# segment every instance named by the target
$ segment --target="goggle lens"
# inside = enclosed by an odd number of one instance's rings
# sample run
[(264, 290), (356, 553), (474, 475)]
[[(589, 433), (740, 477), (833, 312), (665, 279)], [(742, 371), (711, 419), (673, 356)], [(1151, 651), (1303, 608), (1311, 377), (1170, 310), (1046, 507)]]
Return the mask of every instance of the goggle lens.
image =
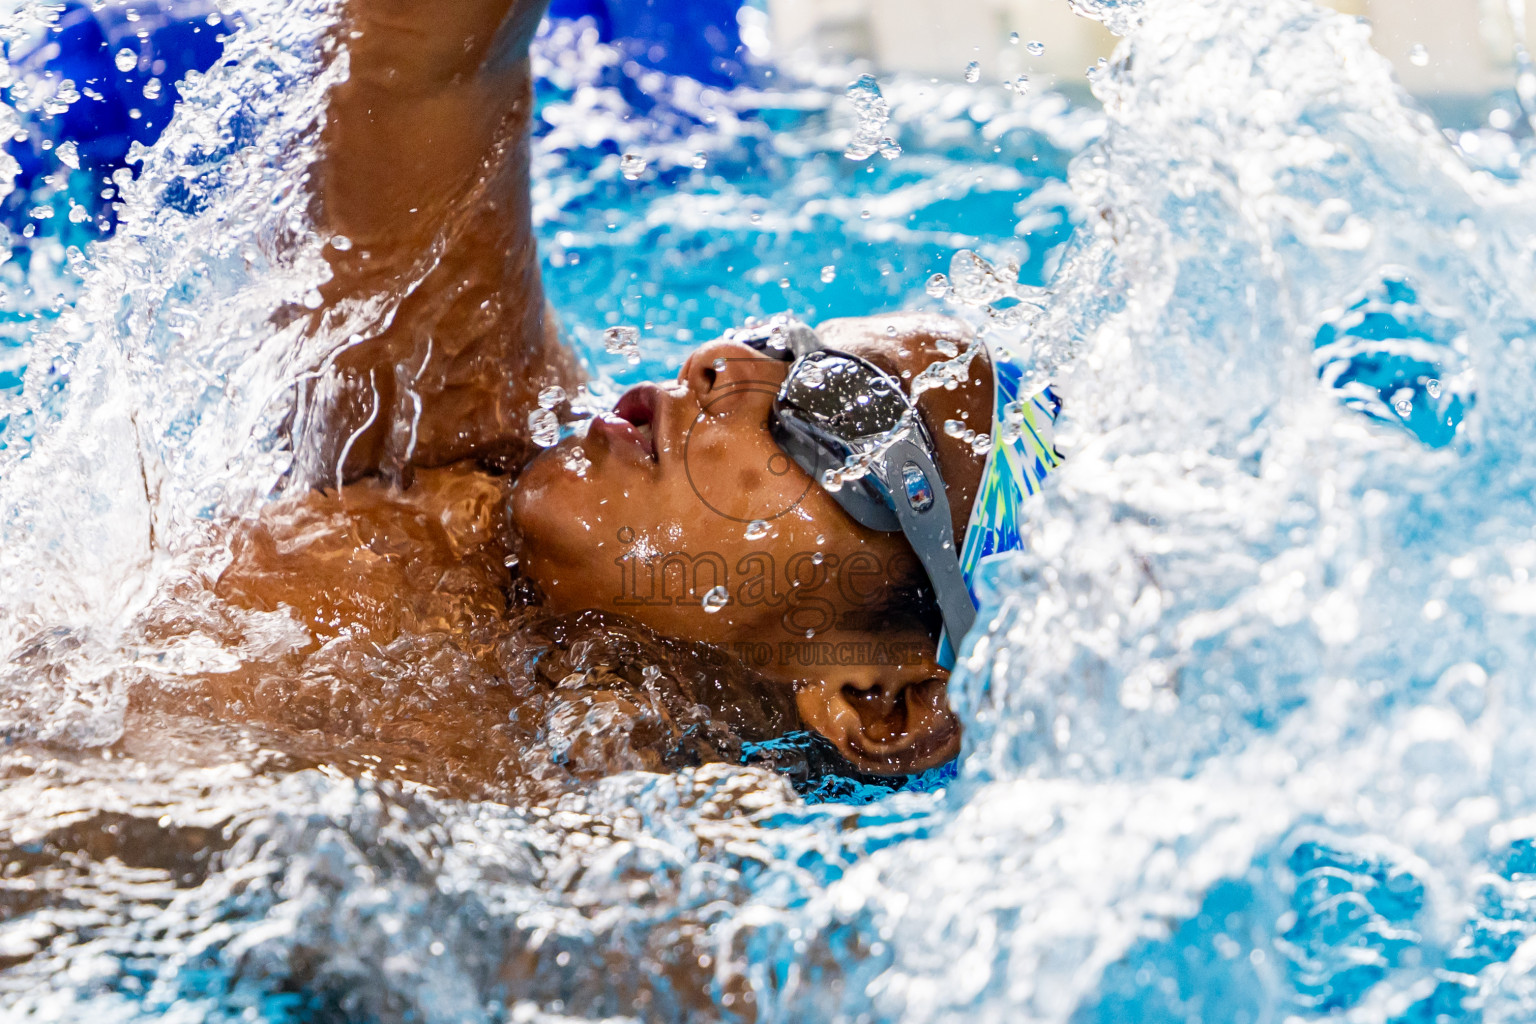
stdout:
[(822, 351), (802, 356), (795, 364), (780, 393), (777, 404), (781, 410), (792, 409), (821, 430), (851, 442), (875, 440), (899, 428), (908, 417), (910, 406), (886, 375), (867, 362), (841, 353)]

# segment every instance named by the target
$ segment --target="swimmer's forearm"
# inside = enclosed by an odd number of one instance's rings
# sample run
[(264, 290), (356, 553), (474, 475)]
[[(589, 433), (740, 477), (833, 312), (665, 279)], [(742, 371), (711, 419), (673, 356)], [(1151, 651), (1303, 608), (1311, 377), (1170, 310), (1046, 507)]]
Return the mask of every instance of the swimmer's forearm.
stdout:
[(394, 93), (431, 92), (466, 81), (488, 66), (496, 66), (492, 48), (502, 50), (501, 56), (523, 58), (549, 0), (444, 0), (435, 4), (424, 0), (351, 0), (347, 8), (347, 27), (354, 80), (360, 76)]
[(339, 379), (318, 389), (320, 407), (304, 421), (317, 425), (326, 478), (402, 473), (413, 465), (441, 465), (469, 457), (505, 466), (517, 462), (526, 441), (526, 415), (542, 383), (571, 383), (575, 365), (559, 348), (546, 318), (528, 191), (532, 90), (527, 50), (548, 0), (350, 0), (342, 27), (350, 78), (333, 89), (328, 106), (323, 159), (315, 170), (319, 230), (349, 240), (326, 250), (335, 276), (321, 291), (328, 308), (352, 300), (384, 299), (388, 315), (378, 332), (347, 348), (333, 364)]
[(528, 82), (527, 48), (548, 0), (350, 0), (344, 24), (350, 65), (349, 78), (331, 96), (326, 138), (327, 157), (321, 169), (322, 214), (329, 229), (373, 251), (370, 257), (389, 263), (414, 256), (441, 223), (442, 213), (472, 185), (491, 149), (506, 132), (508, 118), (526, 122)]

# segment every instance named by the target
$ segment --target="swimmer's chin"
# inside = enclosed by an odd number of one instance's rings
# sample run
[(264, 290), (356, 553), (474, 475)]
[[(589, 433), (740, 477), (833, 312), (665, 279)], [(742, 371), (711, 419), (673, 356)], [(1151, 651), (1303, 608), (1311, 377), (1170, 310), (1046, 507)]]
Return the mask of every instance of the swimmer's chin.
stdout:
[(514, 527), (524, 538), (535, 532), (542, 519), (548, 518), (552, 501), (558, 500), (558, 490), (571, 473), (565, 466), (571, 448), (575, 447), (575, 438), (566, 438), (554, 446), (542, 449), (525, 463), (513, 484), (510, 505), (510, 511)]
[(572, 435), (547, 448), (540, 448), (522, 467), (511, 492), (515, 506), (521, 494), (542, 490), (570, 479), (581, 479), (576, 474), (583, 458), (588, 460), (584, 445), (585, 439)]
[(516, 488), (521, 488), (525, 481), (552, 474), (568, 474), (575, 477), (580, 458), (584, 458), (584, 451), (578, 456), (576, 449), (583, 449), (587, 424), (582, 423), (578, 432), (565, 437), (552, 446), (540, 449), (525, 462), (517, 478)]
[(551, 447), (542, 450), (527, 462), (513, 485), (509, 506), (511, 524), (525, 546), (537, 551), (546, 559), (561, 563), (583, 561), (591, 542), (588, 531), (573, 528), (573, 524), (593, 516), (601, 504), (600, 497), (612, 488), (611, 481), (605, 481), (604, 460), (600, 452), (592, 459), (583, 448), (583, 437), (570, 435)]

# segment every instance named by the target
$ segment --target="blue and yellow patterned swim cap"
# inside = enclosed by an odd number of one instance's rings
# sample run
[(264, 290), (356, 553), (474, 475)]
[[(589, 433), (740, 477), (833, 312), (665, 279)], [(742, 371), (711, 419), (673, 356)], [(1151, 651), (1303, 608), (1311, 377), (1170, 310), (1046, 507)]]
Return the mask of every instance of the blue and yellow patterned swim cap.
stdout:
[[(1020, 532), (1022, 502), (1038, 491), (1046, 475), (1061, 462), (1053, 444), (1054, 424), (1062, 404), (1050, 386), (1026, 381), (1020, 369), (1012, 363), (993, 358), (994, 395), (991, 444), (980, 487), (972, 507), (960, 555), (961, 570), (973, 601), (979, 605), (976, 587), (978, 572), (987, 560), (1022, 547)], [(956, 657), (950, 637), (945, 633), (939, 642), (938, 663), (943, 667), (952, 668)]]

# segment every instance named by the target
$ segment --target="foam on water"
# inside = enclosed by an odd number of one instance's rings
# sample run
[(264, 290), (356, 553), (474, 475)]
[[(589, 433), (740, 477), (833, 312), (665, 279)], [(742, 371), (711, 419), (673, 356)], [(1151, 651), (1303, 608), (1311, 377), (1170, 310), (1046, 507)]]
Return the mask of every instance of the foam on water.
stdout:
[[(1536, 187), (1523, 172), (1476, 167), (1402, 94), (1360, 23), (1294, 0), (1071, 0), (1127, 38), (1094, 83), (1107, 121), (1070, 170), (1080, 227), (1026, 328), (992, 327), (993, 341), (1061, 387), (1067, 462), (1032, 507), (1029, 550), (997, 565), (951, 692), (968, 730), (959, 776), (943, 795), (899, 794), (865, 807), (805, 806), (768, 772), (712, 766), (663, 776), (628, 772), (539, 809), (460, 801), (324, 772), (269, 773), (257, 745), (235, 762), (173, 770), (92, 754), (11, 757), (0, 803), (7, 863), (0, 984), (10, 1015), (25, 1020), (599, 1020), (1310, 1020), (1529, 1020), (1536, 1012), (1530, 879), (1536, 872), (1533, 477)], [(278, 260), (263, 241), (304, 228), (298, 178), (324, 78), (309, 55), (326, 13), (290, 7), (279, 19), (256, 12), (222, 86), (205, 81), (147, 167), (125, 237), (94, 251), (81, 302), (29, 356), (29, 367), (69, 367), (67, 387), (29, 376), (24, 444), (13, 419), (3, 470), (6, 730), (86, 745), (111, 738), (124, 655), (114, 640), (184, 558), (203, 557), (202, 515), (264, 495), (280, 468), (261, 459), (279, 415), (263, 389), (306, 365), (271, 308), (279, 297), (301, 306), (319, 271), (312, 251)], [(758, 208), (782, 251), (804, 250), (805, 288), (825, 261), (801, 212), (752, 205), (728, 175), (707, 190), (730, 198), (690, 220), (662, 193), (617, 248), (601, 242), (622, 153), (645, 150), (648, 168), (687, 168), (712, 137), (683, 116), (648, 140), (615, 129), (600, 164), (540, 186), (556, 269), (574, 253), (609, 270), (718, 229), (729, 260)], [(884, 242), (907, 280), (882, 285), (859, 248), (839, 260), (835, 288), (891, 287), (894, 299), (924, 302), (931, 238), (886, 222)], [(862, 196), (809, 161), (787, 165), (773, 198), (831, 193), (824, 210), (859, 233)], [(656, 321), (691, 332), (762, 300), (762, 288), (713, 279), (718, 305), (662, 306)], [(768, 136), (745, 120), (722, 160), (808, 144), (818, 126)], [(619, 273), (619, 291), (570, 316), (589, 351), (627, 311)], [(191, 142), (218, 124), (240, 133), (244, 147), (203, 160)], [(891, 209), (922, 210), (936, 185), (892, 178)], [(578, 116), (546, 134), (545, 164), (571, 160)], [(916, 93), (881, 82), (896, 126), (911, 126)], [(269, 94), (233, 87), (259, 70), (285, 85)], [(821, 153), (838, 166), (849, 135), (828, 130)], [(934, 145), (907, 136), (891, 173)], [(930, 90), (928, 104), (977, 104), (957, 91)], [(627, 104), (618, 86), (571, 103)], [(208, 202), (163, 203), (167, 188)]]

